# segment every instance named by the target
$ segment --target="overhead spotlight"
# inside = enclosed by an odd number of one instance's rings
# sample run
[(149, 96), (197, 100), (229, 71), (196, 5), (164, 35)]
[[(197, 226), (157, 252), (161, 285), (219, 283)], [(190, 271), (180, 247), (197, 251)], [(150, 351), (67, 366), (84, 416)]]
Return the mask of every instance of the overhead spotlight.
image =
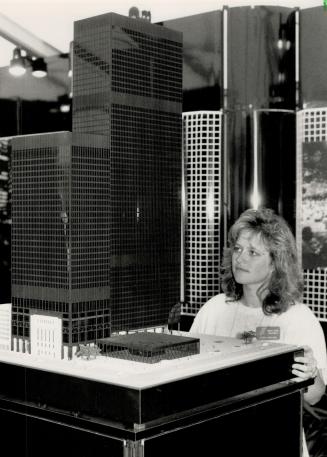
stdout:
[(40, 57), (33, 60), (31, 60), (32, 73), (34, 77), (41, 78), (47, 76), (47, 65), (43, 58), (40, 58)]
[(26, 73), (27, 67), (31, 69), (33, 77), (42, 78), (47, 75), (47, 65), (42, 57), (32, 57), (28, 55), (22, 55), (22, 50), (19, 48), (15, 48), (13, 52), (13, 57), (10, 62), (9, 71), (13, 76), (21, 76)]
[(10, 62), (9, 71), (13, 76), (22, 76), (26, 71), (26, 64), (25, 59), (21, 54), (21, 49), (17, 48), (15, 48), (13, 52), (13, 57)]
[(284, 40), (282, 39), (278, 39), (277, 43), (277, 47), (280, 51), (281, 50), (284, 48)]
[(63, 113), (69, 113), (71, 108), (70, 109), (70, 104), (66, 103), (62, 103), (60, 106), (60, 112)]
[(58, 97), (59, 107), (60, 112), (62, 113), (66, 113), (70, 112), (71, 108), (71, 100), (67, 94), (65, 94), (63, 95)]

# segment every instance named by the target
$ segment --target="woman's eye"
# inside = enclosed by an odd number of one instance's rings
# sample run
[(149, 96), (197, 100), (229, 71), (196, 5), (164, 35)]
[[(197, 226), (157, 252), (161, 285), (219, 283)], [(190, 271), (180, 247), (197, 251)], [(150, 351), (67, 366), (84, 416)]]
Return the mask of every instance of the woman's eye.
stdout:
[(233, 251), (233, 252), (237, 253), (241, 252), (241, 248), (237, 246), (234, 246)]
[(258, 254), (256, 251), (252, 250), (249, 251), (251, 256), (257, 256)]

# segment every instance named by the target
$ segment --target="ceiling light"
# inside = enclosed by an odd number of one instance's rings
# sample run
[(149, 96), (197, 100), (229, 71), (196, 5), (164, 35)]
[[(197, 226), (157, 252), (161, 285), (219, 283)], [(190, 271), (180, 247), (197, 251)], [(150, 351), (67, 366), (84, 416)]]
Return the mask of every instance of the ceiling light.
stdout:
[(22, 55), (22, 50), (19, 48), (15, 48), (13, 52), (13, 57), (10, 62), (9, 71), (11, 75), (17, 76), (21, 76), (25, 74), (28, 66), (32, 70), (32, 74), (34, 77), (41, 78), (45, 77), (47, 74), (47, 65), (42, 57), (32, 57), (28, 55)]
[(66, 104), (62, 103), (60, 106), (60, 112), (62, 113), (66, 113), (70, 112), (70, 106), (67, 102)]
[(21, 56), (21, 51), (19, 48), (15, 48), (13, 52), (13, 58), (10, 62), (9, 71), (13, 76), (21, 76), (26, 73), (26, 69), (25, 58)]
[(70, 112), (71, 108), (71, 100), (67, 94), (65, 94), (63, 95), (58, 97), (59, 107), (60, 112), (62, 113), (66, 113)]
[(36, 58), (36, 59), (31, 61), (32, 71), (33, 76), (38, 78), (42, 78), (46, 76), (47, 76), (47, 65), (43, 58)]

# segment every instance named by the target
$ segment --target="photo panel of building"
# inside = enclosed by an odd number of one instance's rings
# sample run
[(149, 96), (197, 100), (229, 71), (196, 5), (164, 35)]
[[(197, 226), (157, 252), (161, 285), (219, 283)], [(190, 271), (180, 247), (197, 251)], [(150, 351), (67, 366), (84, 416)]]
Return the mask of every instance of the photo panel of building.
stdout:
[[(302, 265), (303, 269), (327, 268), (327, 142), (309, 142), (302, 144)], [(321, 122), (326, 122), (326, 117), (322, 114)]]
[(304, 286), (303, 301), (310, 306), (321, 321), (327, 321), (327, 296), (326, 292), (327, 284), (327, 212), (326, 208), (327, 190), (326, 186), (327, 174), (327, 108), (309, 108), (298, 112), (297, 119), (298, 142), (297, 149), (297, 243), (302, 263)]

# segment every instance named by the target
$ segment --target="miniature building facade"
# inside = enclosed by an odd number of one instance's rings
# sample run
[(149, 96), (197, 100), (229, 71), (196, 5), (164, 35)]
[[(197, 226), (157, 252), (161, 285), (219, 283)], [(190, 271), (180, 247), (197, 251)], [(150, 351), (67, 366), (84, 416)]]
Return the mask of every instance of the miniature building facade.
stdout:
[(110, 264), (109, 239), (106, 226), (109, 217), (110, 187), (110, 159), (106, 137), (89, 137), (63, 132), (13, 138), (12, 148), (12, 201), (13, 205), (12, 250), (12, 330), (17, 350), (34, 351), (30, 344), (31, 313), (35, 316), (39, 310), (41, 317), (45, 314), (56, 315), (62, 319), (62, 340), (70, 358), (74, 346), (81, 342), (93, 341), (110, 334), (109, 274)]
[[(0, 291), (0, 303), (10, 303), (10, 295), (11, 293), (10, 288), (11, 278), (10, 280), (11, 246), (11, 193), (10, 170), (10, 138), (1, 138), (0, 141), (0, 272), (2, 280), (2, 285)], [(3, 110), (5, 117), (7, 114), (6, 110)]]
[(222, 161), (222, 111), (196, 111), (183, 113), (183, 138), (185, 177), (186, 209), (185, 220), (185, 301), (182, 310), (184, 314), (195, 315), (203, 304), (209, 299), (220, 292), (220, 277), (219, 272), (221, 260), (220, 256), (221, 248), (221, 227)]
[(179, 301), (180, 285), (181, 142), (182, 130), (182, 34), (151, 23), (111, 13), (75, 22), (74, 36), (73, 107), (73, 132), (105, 134), (109, 138), (111, 162), (110, 178), (111, 182), (110, 217), (108, 227), (111, 239), (111, 292), (112, 332), (166, 324), (170, 307)]
[(52, 315), (48, 313), (41, 314), (39, 310), (35, 312), (30, 312), (30, 345), (32, 354), (36, 356), (40, 356), (48, 358), (58, 359), (62, 359), (62, 319), (60, 315)]
[[(60, 327), (58, 319), (62, 321), (62, 356), (71, 358), (79, 344), (91, 343), (117, 332), (166, 325), (170, 308), (180, 299), (180, 223), (181, 219), (182, 61), (182, 35), (160, 26), (110, 13), (75, 23), (74, 66), (73, 133), (65, 132), (17, 137), (12, 142), (12, 192), (13, 218), (12, 257), (12, 329), (14, 350), (36, 353), (42, 352), (57, 358), (59, 352), (48, 341)], [(30, 328), (32, 324), (38, 327), (39, 331)], [(48, 313), (49, 321), (43, 318)]]
[(11, 311), (12, 307), (10, 303), (6, 303), (4, 304), (0, 304), (0, 350), (11, 350), (11, 323), (12, 315)]

